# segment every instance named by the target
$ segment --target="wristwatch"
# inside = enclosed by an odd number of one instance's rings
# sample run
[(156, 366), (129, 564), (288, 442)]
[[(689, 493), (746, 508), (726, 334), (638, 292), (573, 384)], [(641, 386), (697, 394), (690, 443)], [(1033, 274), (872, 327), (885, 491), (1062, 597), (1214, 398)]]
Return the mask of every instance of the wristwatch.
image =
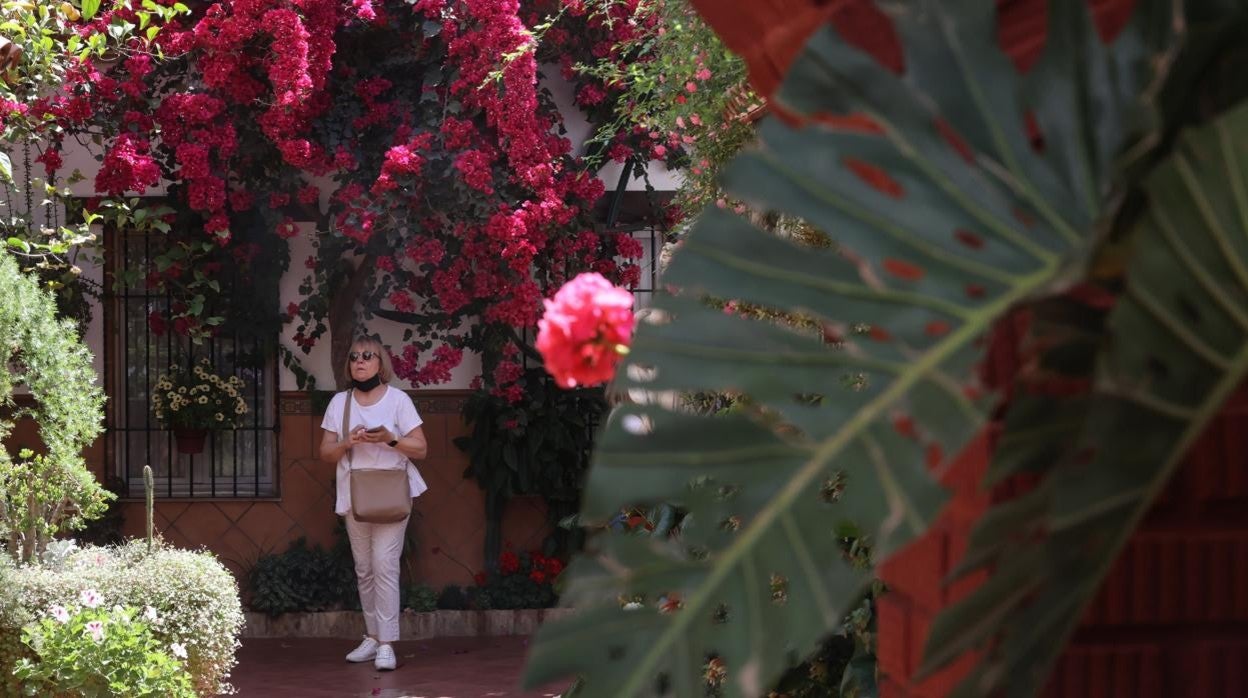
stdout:
[(398, 439), (394, 439), (387, 443), (391, 448), (395, 448), (396, 447), (398, 443)]

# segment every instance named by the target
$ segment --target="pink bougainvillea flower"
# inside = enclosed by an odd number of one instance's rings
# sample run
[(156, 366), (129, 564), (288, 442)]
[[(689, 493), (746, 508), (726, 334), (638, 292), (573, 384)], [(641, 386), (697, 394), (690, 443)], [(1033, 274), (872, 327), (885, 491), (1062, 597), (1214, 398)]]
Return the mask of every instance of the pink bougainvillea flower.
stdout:
[(560, 387), (566, 388), (603, 383), (613, 376), (616, 364), (631, 342), (634, 323), (632, 293), (615, 286), (598, 273), (583, 273), (566, 283), (551, 300), (544, 300), (545, 314), (540, 321), (536, 346), (544, 359), (546, 368)]

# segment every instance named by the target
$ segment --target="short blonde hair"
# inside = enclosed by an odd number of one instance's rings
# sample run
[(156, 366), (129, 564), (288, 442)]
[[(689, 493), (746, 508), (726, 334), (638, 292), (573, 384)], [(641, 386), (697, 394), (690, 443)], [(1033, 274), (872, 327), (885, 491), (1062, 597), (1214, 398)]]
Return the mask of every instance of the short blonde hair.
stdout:
[(393, 376), (393, 368), (389, 352), (375, 336), (360, 335), (354, 339), (345, 358), (344, 369), (344, 375), (350, 383), (352, 362), (349, 355), (351, 351), (361, 350), (366, 351), (373, 351), (379, 358), (379, 368), (378, 377), (382, 383), (389, 383)]

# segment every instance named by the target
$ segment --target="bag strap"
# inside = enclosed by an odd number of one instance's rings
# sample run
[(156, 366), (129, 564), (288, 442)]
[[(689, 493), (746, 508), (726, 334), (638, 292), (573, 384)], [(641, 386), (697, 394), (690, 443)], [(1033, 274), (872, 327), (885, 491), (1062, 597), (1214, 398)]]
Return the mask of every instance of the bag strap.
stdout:
[[(346, 398), (343, 410), (342, 426), (341, 433), (341, 438), (349, 438), (349, 421), (352, 399), (352, 389), (346, 391)], [(349, 469), (353, 469), (353, 450), (349, 447), (347, 454)]]

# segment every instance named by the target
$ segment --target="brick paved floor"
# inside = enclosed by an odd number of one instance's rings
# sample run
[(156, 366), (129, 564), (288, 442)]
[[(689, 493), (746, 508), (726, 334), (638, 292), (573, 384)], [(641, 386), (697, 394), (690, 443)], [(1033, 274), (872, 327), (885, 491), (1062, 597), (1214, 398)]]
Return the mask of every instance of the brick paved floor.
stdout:
[(522, 637), (444, 638), (431, 640), (398, 642), (395, 646), (399, 664), (394, 672), (376, 672), (371, 663), (349, 664), (342, 658), (356, 643), (348, 640), (310, 639), (244, 639), (231, 680), (241, 698), (298, 697), (316, 698), (363, 697), (398, 698), (553, 698), (565, 684), (558, 684), (546, 690), (523, 692), (518, 686), (529, 639)]

